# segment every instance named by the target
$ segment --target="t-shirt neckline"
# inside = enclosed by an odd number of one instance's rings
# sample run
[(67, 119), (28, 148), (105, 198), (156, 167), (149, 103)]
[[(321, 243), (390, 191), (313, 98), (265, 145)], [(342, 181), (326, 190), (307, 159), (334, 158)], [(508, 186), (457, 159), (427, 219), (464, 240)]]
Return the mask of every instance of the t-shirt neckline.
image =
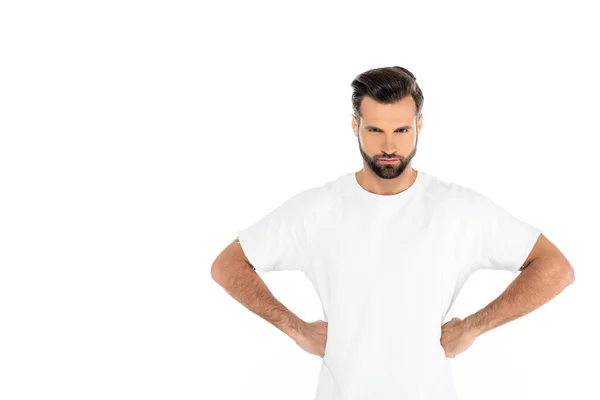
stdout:
[(424, 182), (426, 173), (422, 171), (416, 171), (417, 175), (413, 184), (402, 192), (390, 195), (385, 195), (373, 193), (366, 190), (359, 184), (356, 178), (356, 172), (348, 173), (351, 187), (354, 191), (364, 198), (381, 202), (390, 202), (396, 204), (405, 202), (416, 192), (417, 192)]

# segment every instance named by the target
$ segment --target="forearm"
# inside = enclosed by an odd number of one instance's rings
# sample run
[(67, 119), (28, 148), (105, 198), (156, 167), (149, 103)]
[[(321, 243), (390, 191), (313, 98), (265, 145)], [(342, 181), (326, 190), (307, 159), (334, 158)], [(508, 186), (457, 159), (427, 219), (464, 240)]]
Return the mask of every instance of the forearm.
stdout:
[(537, 259), (531, 262), (513, 281), (501, 295), (482, 309), (467, 317), (464, 321), (474, 333), (477, 336), (513, 320), (525, 315), (538, 308), (556, 296), (567, 286), (573, 282), (573, 275), (571, 267), (564, 259), (553, 258), (555, 259)]
[(275, 298), (264, 282), (251, 266), (245, 262), (237, 260), (230, 260), (228, 264), (222, 264), (225, 261), (219, 261), (221, 264), (213, 266), (213, 278), (232, 297), (251, 311), (264, 319), (291, 337), (300, 332), (303, 321), (288, 309), (280, 302)]

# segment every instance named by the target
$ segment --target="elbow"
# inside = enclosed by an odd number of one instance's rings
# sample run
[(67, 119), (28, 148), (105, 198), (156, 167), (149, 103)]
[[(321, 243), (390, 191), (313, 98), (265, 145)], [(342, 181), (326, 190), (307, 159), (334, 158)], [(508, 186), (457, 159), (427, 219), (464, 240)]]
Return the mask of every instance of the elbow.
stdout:
[(567, 286), (573, 283), (574, 283), (575, 277), (574, 269), (570, 263), (566, 258), (562, 257), (561, 262), (556, 265), (560, 265), (560, 267), (559, 271), (565, 286)]
[(555, 275), (554, 276), (562, 282), (565, 287), (574, 283), (575, 277), (574, 269), (568, 259), (559, 251), (555, 255), (545, 258), (552, 267)]
[(215, 262), (214, 262), (211, 267), (211, 277), (214, 281), (218, 281), (218, 264)]
[(567, 259), (561, 256), (557, 257), (543, 258), (539, 262), (540, 272), (547, 271), (547, 278), (559, 285), (565, 287), (575, 282), (575, 275), (573, 267)]
[(211, 268), (211, 278), (218, 283), (222, 282), (223, 279), (225, 266), (231, 261), (229, 255), (228, 249), (227, 247), (221, 251), (217, 256), (213, 262)]
[(222, 280), (224, 271), (223, 271), (225, 263), (224, 256), (224, 251), (222, 251), (216, 258), (213, 262), (211, 268), (211, 278), (218, 283)]
[(221, 285), (224, 279), (224, 267), (221, 262), (214, 261), (211, 267), (211, 278), (220, 285)]
[(567, 262), (567, 284), (569, 285), (575, 282), (575, 275), (574, 270), (570, 263)]

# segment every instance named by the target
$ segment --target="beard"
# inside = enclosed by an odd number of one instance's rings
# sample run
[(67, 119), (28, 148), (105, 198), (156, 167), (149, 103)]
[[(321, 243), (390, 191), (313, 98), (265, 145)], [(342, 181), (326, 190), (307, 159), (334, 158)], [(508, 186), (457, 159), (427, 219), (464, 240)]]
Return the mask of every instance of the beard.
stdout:
[[(385, 156), (381, 157), (369, 157), (363, 150), (360, 144), (360, 139), (357, 137), (360, 152), (367, 165), (377, 176), (383, 179), (394, 179), (400, 176), (404, 171), (415, 155), (417, 150), (418, 136), (417, 138), (414, 149), (406, 156), (397, 155), (392, 157)], [(400, 160), (396, 163), (391, 164), (380, 162), (378, 158), (397, 158)]]

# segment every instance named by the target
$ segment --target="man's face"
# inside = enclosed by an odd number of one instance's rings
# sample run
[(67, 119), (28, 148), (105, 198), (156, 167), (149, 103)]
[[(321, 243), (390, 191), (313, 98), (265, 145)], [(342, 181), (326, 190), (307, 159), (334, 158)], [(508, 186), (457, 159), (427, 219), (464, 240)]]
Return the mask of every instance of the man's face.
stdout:
[[(418, 134), (421, 130), (423, 115), (416, 122), (415, 113), (416, 106), (413, 99), (410, 95), (393, 104), (382, 104), (367, 96), (363, 98), (360, 108), (362, 116), (359, 127), (356, 117), (352, 114), (352, 128), (358, 139), (360, 152), (365, 162), (376, 175), (384, 179), (394, 179), (402, 174), (416, 153), (418, 140)], [(384, 158), (395, 158), (393, 162), (383, 162)]]

